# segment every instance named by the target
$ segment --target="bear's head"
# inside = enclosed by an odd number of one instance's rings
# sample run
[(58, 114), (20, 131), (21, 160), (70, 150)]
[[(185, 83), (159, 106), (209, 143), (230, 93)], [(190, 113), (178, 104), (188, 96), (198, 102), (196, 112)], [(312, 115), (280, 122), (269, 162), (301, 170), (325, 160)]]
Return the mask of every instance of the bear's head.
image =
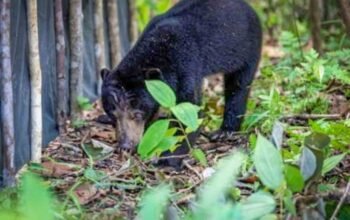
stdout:
[(112, 120), (115, 126), (118, 145), (122, 150), (126, 150), (132, 152), (134, 152), (141, 139), (146, 125), (158, 110), (158, 106), (150, 95), (146, 90), (144, 80), (142, 81), (123, 80), (118, 77), (118, 72), (113, 72), (107, 69), (103, 69), (101, 72), (101, 77), (103, 81), (102, 86), (102, 105), (106, 113)]

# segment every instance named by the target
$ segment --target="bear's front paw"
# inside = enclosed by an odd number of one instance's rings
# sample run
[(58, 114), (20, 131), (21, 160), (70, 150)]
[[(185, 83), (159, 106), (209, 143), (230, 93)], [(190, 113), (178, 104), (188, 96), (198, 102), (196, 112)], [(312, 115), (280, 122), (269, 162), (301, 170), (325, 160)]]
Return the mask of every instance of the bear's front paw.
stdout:
[(127, 144), (116, 144), (115, 148), (116, 150), (116, 152), (121, 153), (125, 153), (134, 154), (136, 150), (135, 147), (131, 146), (133, 145)]
[(235, 135), (236, 137), (237, 132), (233, 131), (223, 130), (220, 129), (208, 135), (209, 140), (212, 142), (232, 141), (235, 140)]

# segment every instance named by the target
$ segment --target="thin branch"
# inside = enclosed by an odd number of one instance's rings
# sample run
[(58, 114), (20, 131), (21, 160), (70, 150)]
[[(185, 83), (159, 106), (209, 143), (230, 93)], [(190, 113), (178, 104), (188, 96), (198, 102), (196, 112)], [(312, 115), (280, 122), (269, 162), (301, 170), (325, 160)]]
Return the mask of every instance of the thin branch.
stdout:
[(350, 192), (350, 180), (347, 185), (346, 189), (342, 197), (335, 210), (331, 218), (329, 219), (334, 220), (335, 220), (337, 215), (340, 210), (340, 209), (344, 203), (345, 199), (346, 199)]

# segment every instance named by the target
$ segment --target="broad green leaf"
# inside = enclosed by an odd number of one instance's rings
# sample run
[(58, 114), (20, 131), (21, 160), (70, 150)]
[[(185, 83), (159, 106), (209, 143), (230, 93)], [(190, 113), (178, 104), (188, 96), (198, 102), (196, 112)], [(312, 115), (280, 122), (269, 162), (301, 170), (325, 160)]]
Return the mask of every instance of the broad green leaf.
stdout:
[(169, 125), (169, 121), (167, 120), (159, 120), (154, 123), (149, 127), (144, 135), (141, 140), (137, 150), (141, 157), (146, 158), (150, 152), (152, 152), (159, 143), (161, 142), (165, 135), (168, 129)]
[(166, 137), (170, 137), (175, 135), (178, 130), (179, 129), (175, 127), (173, 128), (168, 129), (165, 135)]
[(300, 192), (303, 190), (304, 186), (304, 181), (303, 176), (302, 176), (300, 171), (297, 167), (290, 165), (285, 165), (285, 177), (287, 184), (288, 188), (293, 192)]
[(204, 185), (199, 192), (198, 195), (199, 196), (197, 209), (195, 211), (194, 215), (194, 219), (198, 220), (203, 219), (221, 219), (217, 216), (222, 216), (222, 212), (223, 204), (220, 202), (227, 192), (233, 185), (238, 174), (239, 174), (241, 165), (242, 165), (245, 159), (245, 155), (239, 152), (233, 152), (230, 156), (220, 161), (217, 171), (210, 178)]
[(158, 145), (157, 144), (156, 150), (160, 150), (161, 151), (160, 153), (164, 152), (171, 149), (172, 148), (178, 143), (178, 138), (173, 136), (171, 137), (164, 137)]
[(168, 185), (161, 185), (148, 191), (146, 193), (143, 197), (140, 203), (141, 204), (141, 208), (138, 214), (137, 219), (144, 220), (159, 220), (163, 219), (164, 215), (165, 208), (166, 208), (170, 198), (171, 192), (171, 187)]
[(198, 119), (198, 113), (199, 109), (198, 106), (196, 106), (190, 103), (182, 103), (180, 104), (175, 106), (171, 108), (172, 113), (173, 113), (178, 120), (184, 124), (193, 131), (195, 131), (197, 130), (199, 126)]
[(166, 108), (170, 108), (175, 106), (176, 104), (176, 97), (174, 93), (170, 87), (166, 84), (163, 82), (159, 80), (148, 80), (150, 81), (146, 81), (146, 85), (147, 89), (155, 100), (162, 106)]
[(264, 192), (257, 192), (248, 197), (247, 200), (242, 202), (241, 210), (242, 210), (241, 214), (242, 219), (246, 220), (250, 220), (259, 219), (266, 215), (270, 214), (274, 211), (276, 207), (276, 203), (273, 197), (273, 196), (268, 193)]
[(300, 166), (302, 175), (305, 181), (311, 178), (314, 174), (315, 173), (317, 164), (316, 163), (316, 157), (312, 151), (307, 147), (303, 147), (303, 148), (300, 159)]
[(322, 175), (324, 175), (328, 172), (335, 168), (343, 159), (346, 155), (345, 153), (343, 154), (336, 155), (326, 159), (323, 164), (322, 173)]
[(34, 220), (47, 220), (54, 219), (54, 215), (53, 200), (51, 195), (48, 190), (48, 189), (38, 177), (31, 173), (25, 173), (22, 179), (20, 197), (21, 204), (20, 206), (20, 210), (23, 216), (23, 219)]
[(204, 152), (200, 149), (196, 148), (197, 149), (193, 149), (191, 153), (194, 158), (203, 166), (207, 166), (207, 160)]
[(321, 150), (328, 146), (330, 142), (330, 140), (329, 136), (326, 135), (321, 133), (313, 133), (305, 138), (304, 145), (310, 148)]
[(272, 143), (268, 141), (265, 137), (259, 135), (254, 153), (253, 160), (256, 169), (259, 177), (265, 186), (271, 189), (276, 189), (281, 186), (284, 178), (283, 175), (283, 164), (281, 155), (279, 151), (274, 147)]

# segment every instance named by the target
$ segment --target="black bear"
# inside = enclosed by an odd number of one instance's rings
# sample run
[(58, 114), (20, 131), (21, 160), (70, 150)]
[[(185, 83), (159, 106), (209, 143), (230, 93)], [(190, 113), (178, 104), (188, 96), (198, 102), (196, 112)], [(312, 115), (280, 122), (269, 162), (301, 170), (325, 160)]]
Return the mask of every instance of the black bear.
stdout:
[[(118, 135), (119, 145), (121, 149), (133, 151), (139, 142), (145, 128), (157, 112), (159, 106), (146, 90), (144, 81), (148, 79), (159, 79), (167, 83), (176, 93), (178, 102), (190, 102), (200, 105), (201, 97), (202, 79), (210, 74), (220, 73), (224, 74), (225, 107), (223, 124), (215, 136), (223, 136), (238, 130), (245, 112), (248, 93), (259, 63), (261, 52), (262, 32), (260, 23), (256, 14), (247, 3), (242, 0), (182, 0), (164, 14), (156, 17), (150, 22), (130, 52), (126, 55), (118, 66), (112, 71), (105, 69), (100, 72), (103, 80), (102, 91), (102, 101), (103, 107), (108, 116), (114, 121)], [(186, 145), (178, 149), (176, 153), (186, 153)]]

